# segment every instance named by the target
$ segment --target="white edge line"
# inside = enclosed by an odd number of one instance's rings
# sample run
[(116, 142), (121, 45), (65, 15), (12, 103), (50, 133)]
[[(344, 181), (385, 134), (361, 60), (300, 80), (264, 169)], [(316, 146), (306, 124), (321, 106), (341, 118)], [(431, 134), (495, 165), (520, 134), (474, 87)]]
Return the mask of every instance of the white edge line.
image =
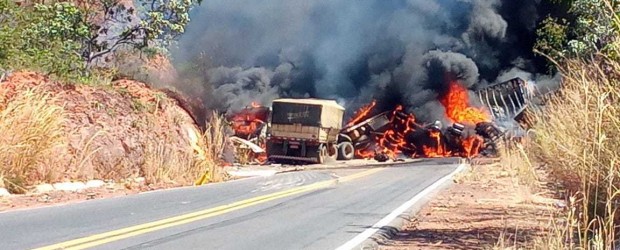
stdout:
[(353, 248), (359, 245), (374, 234), (380, 229), (385, 226), (407, 210), (415, 204), (421, 199), (439, 187), (445, 182), (449, 180), (456, 174), (462, 171), (468, 164), (462, 163), (454, 171), (438, 180), (417, 194), (412, 198), (394, 210), (371, 227), (359, 234), (354, 238), (350, 240), (336, 249), (337, 250), (348, 250)]

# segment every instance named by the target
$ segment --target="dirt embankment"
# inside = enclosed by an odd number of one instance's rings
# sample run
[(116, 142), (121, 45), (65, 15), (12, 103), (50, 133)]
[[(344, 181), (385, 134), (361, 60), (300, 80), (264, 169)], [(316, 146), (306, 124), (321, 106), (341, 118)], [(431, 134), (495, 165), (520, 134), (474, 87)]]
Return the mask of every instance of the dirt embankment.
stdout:
[(43, 75), (31, 72), (19, 72), (13, 74), (0, 84), (0, 148), (0, 178), (9, 190), (17, 193), (25, 191), (34, 184), (45, 182), (98, 179), (116, 179), (145, 177), (147, 182), (190, 183), (207, 169), (204, 163), (197, 156), (191, 141), (201, 141), (199, 131), (194, 120), (178, 103), (163, 92), (152, 89), (143, 83), (126, 80), (115, 81), (106, 86), (69, 85), (54, 81)]

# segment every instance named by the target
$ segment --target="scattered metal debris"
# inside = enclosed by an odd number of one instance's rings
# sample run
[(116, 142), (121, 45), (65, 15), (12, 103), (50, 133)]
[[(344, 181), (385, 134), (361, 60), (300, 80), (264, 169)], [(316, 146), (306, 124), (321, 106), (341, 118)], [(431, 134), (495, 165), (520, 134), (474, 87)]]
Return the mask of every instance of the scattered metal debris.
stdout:
[(265, 153), (265, 149), (264, 149), (258, 145), (250, 141), (234, 136), (228, 138), (234, 143), (237, 143), (242, 145), (241, 147), (245, 146), (245, 148), (248, 148), (252, 150), (252, 152), (259, 154), (261, 153)]

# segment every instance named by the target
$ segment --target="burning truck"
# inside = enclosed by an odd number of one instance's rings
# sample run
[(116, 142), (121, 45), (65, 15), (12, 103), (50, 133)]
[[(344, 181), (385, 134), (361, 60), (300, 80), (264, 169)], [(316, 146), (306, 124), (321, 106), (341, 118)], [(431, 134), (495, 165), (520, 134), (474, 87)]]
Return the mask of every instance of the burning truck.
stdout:
[(373, 101), (356, 112), (354, 116), (341, 128), (344, 109), (331, 100), (308, 99), (280, 99), (273, 102), (272, 109), (256, 105), (233, 116), (235, 134), (255, 144), (255, 151), (263, 161), (269, 160), (273, 162), (291, 161), (313, 163), (322, 163), (328, 159), (350, 160), (355, 158), (362, 159), (374, 159), (378, 161), (396, 160), (401, 157), (420, 158), (450, 157), (454, 156), (468, 158), (479, 156), (494, 156), (498, 155), (510, 129), (502, 125), (517, 122), (521, 119), (528, 104), (528, 94), (524, 80), (516, 78), (509, 81), (485, 87), (475, 92), (484, 107), (472, 107), (469, 102), (469, 91), (455, 81), (449, 83), (447, 92), (438, 100), (445, 108), (445, 115), (448, 119), (449, 125), (437, 121), (430, 123), (420, 123), (413, 114), (405, 112), (403, 106), (396, 106), (393, 110), (383, 111), (377, 109), (377, 102)]
[(230, 136), (229, 139), (234, 146), (235, 152), (234, 154), (237, 162), (244, 164), (255, 162), (261, 164), (265, 163), (267, 159), (265, 148), (265, 136), (268, 125), (268, 121), (270, 114), (270, 109), (253, 102), (251, 105), (227, 117), (230, 127), (234, 130), (234, 135)]
[(420, 124), (414, 115), (404, 112), (403, 106), (397, 106), (394, 110), (380, 113), (375, 115), (376, 102), (374, 101), (360, 109), (353, 117), (342, 131), (343, 137), (349, 139), (354, 147), (356, 158), (372, 158), (382, 161), (403, 156), (414, 158), (427, 158), (456, 156), (467, 158), (478, 156), (498, 156), (505, 143), (515, 139), (520, 140), (524, 135), (524, 129), (518, 125), (528, 124), (524, 117), (532, 94), (527, 89), (526, 82), (519, 78), (515, 78), (508, 81), (484, 87), (475, 92), (483, 107), (474, 107), (469, 104), (469, 91), (455, 81), (449, 83), (447, 93), (438, 100), (445, 108), (445, 115), (451, 124), (447, 126), (439, 121), (428, 124)]

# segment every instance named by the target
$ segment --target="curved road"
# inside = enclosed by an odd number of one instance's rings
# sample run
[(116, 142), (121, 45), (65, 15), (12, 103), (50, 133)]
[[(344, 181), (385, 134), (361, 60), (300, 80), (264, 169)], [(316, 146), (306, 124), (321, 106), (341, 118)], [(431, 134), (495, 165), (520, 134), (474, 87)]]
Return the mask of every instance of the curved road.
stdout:
[(373, 226), (441, 178), (454, 172), (460, 164), (460, 159), (437, 159), (383, 168), (365, 168), (295, 172), (196, 187), (151, 192), (116, 198), (87, 201), (76, 204), (0, 213), (0, 249), (82, 249), (86, 248), (101, 249), (335, 249), (339, 247), (349, 248), (357, 244), (354, 239), (363, 239), (365, 234), (372, 233)]

